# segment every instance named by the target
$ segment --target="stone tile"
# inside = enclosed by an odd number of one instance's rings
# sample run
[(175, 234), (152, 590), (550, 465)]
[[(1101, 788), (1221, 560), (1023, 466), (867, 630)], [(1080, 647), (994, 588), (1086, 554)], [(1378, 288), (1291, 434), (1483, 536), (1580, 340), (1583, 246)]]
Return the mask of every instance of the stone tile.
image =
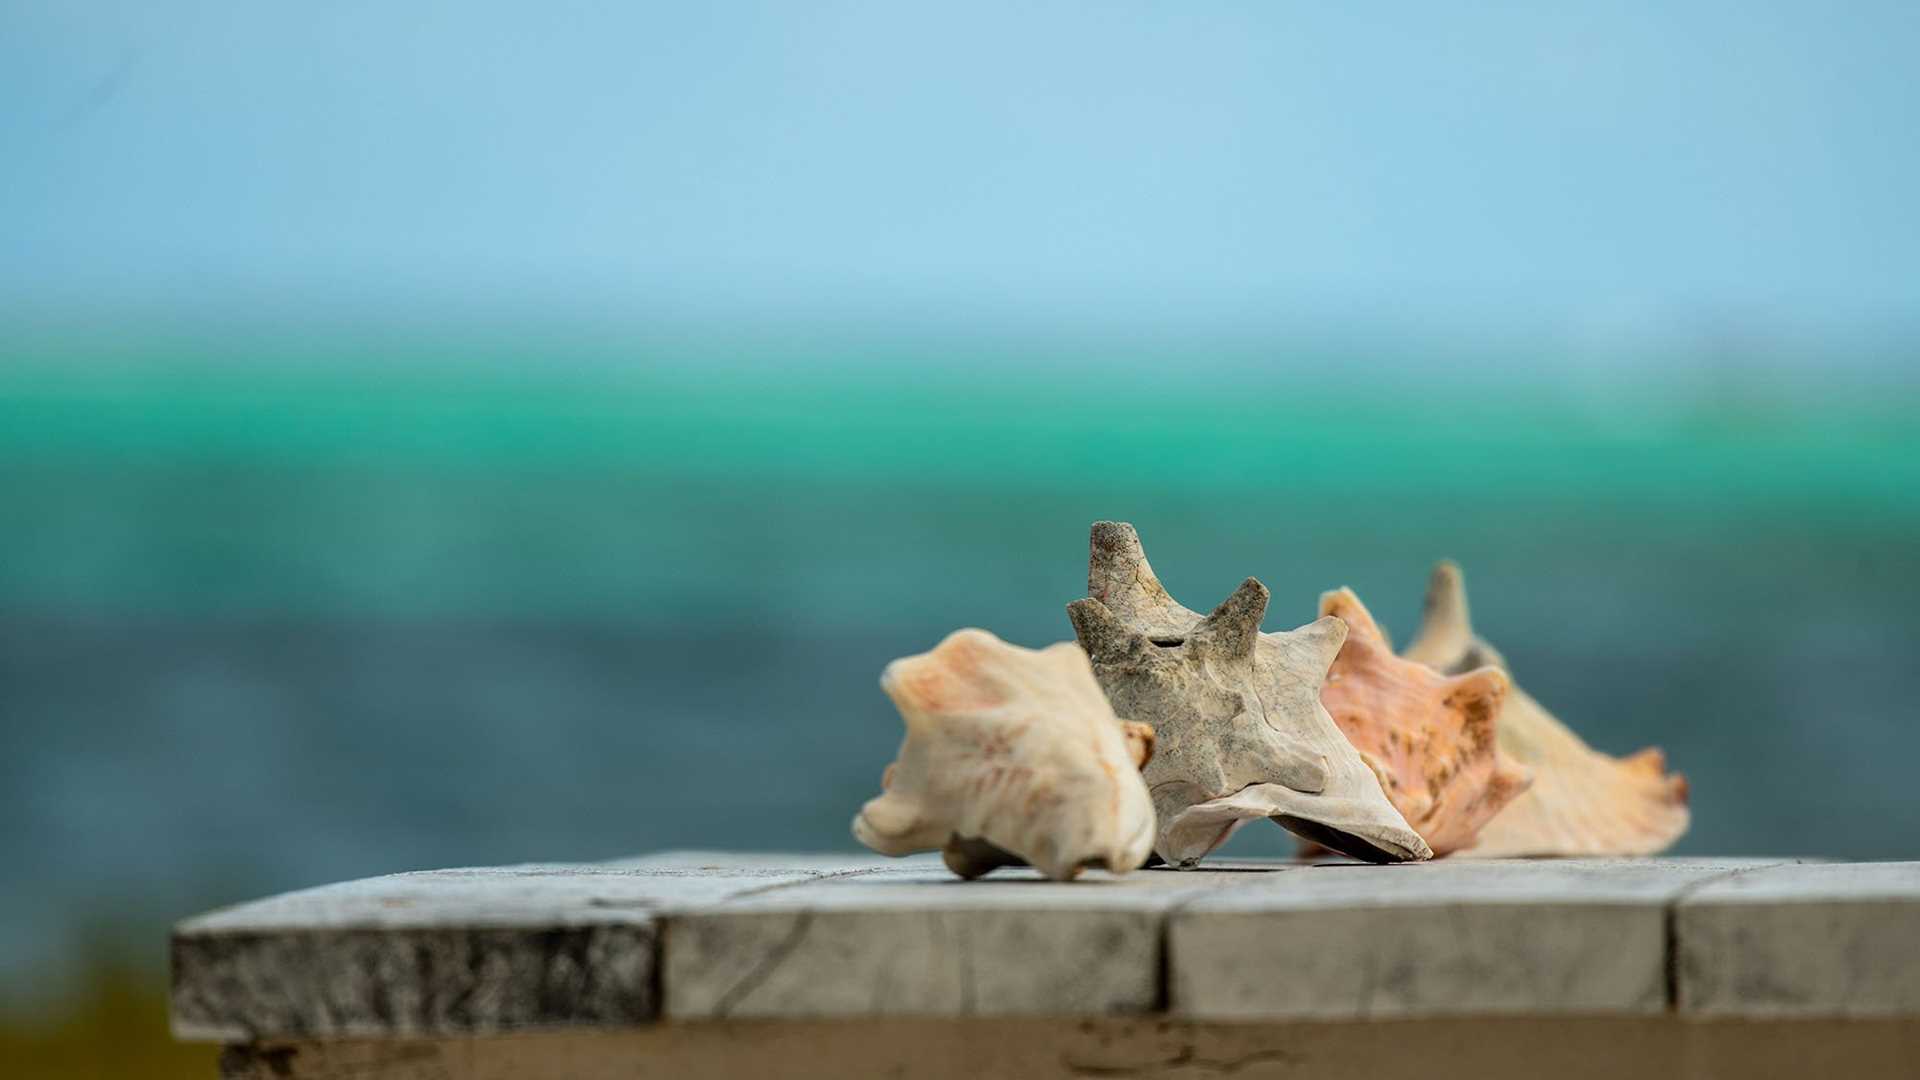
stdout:
[(1377, 867), (1329, 865), (1281, 875), (1198, 899), (1173, 913), (1168, 928), (1170, 1009), (1179, 1016), (1212, 1020), (1291, 1019), (1332, 1020), (1455, 1015), (1652, 1014), (1667, 1009), (1667, 910), (1685, 889), (1765, 862), (1717, 859), (1619, 859), (1544, 861), (1459, 861)]
[(1706, 1016), (1784, 1017), (1920, 1015), (1920, 862), (1783, 866), (1754, 870), (1718, 880), (1689, 894), (1677, 906), (1675, 916), (1678, 1006), (1685, 1013)]
[(677, 1019), (921, 1016), (1114, 1015), (1155, 1011), (1161, 1000), (1162, 928), (1166, 912), (1189, 898), (1269, 875), (1277, 864), (1244, 863), (1191, 872), (1148, 870), (1118, 877), (1093, 871), (1074, 883), (1047, 882), (1029, 870), (1003, 870), (979, 881), (960, 882), (939, 868), (886, 869), (807, 883), (695, 910), (675, 911), (665, 919), (663, 967), (666, 1017)]
[(179, 924), (172, 939), (174, 1030), (183, 1038), (236, 1039), (258, 1036), (366, 1036), (485, 1032), (558, 1024), (633, 1024), (655, 1016), (656, 914), (668, 905), (699, 906), (749, 892), (873, 866), (872, 860), (808, 856), (727, 857), (698, 853), (670, 853), (617, 863), (464, 868), (399, 874), (299, 891), (214, 912)]

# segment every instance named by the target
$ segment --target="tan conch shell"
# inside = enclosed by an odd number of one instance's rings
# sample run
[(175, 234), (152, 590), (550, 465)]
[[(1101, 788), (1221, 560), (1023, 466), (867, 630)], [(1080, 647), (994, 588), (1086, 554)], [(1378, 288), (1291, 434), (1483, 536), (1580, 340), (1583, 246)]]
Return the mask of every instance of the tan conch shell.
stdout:
[(1155, 851), (1173, 865), (1189, 868), (1247, 821), (1269, 817), (1297, 834), (1355, 857), (1380, 862), (1429, 858), (1432, 852), (1387, 799), (1377, 778), (1338, 730), (1320, 700), (1321, 682), (1347, 634), (1340, 621), (1326, 618), (1290, 632), (1263, 634), (1258, 629), (1268, 601), (1267, 588), (1251, 577), (1205, 618), (1175, 603), (1155, 576), (1131, 525), (1101, 521), (1092, 527), (1088, 597), (1069, 606), (1069, 614), (1099, 680), (1120, 715), (1153, 723), (1159, 747), (1144, 771), (1161, 825)]
[(1389, 798), (1438, 856), (1468, 848), (1488, 821), (1528, 788), (1530, 777), (1498, 750), (1495, 722), (1509, 685), (1505, 674), (1492, 666), (1450, 676), (1394, 655), (1383, 632), (1350, 588), (1322, 595), (1320, 614), (1342, 619), (1349, 626), (1346, 642), (1329, 673), (1321, 698), (1340, 728), (1378, 774)]
[[(1672, 845), (1689, 827), (1688, 788), (1683, 775), (1666, 773), (1664, 756), (1658, 748), (1646, 748), (1624, 758), (1614, 758), (1594, 750), (1517, 685), (1511, 688), (1497, 721), (1499, 747), (1533, 772), (1535, 784), (1482, 828), (1478, 844), (1461, 854), (1477, 857), (1528, 856), (1616, 856), (1656, 854)], [(1507, 663), (1495, 649), (1473, 634), (1462, 575), (1456, 565), (1444, 561), (1432, 571), (1420, 632), (1402, 655), (1445, 673), (1492, 664), (1506, 671)]]
[(929, 653), (893, 660), (880, 679), (903, 718), (907, 733), (898, 755), (883, 776), (884, 793), (866, 803), (851, 825), (857, 839), (879, 853), (896, 856), (939, 848), (952, 871), (969, 879), (1003, 865), (1031, 864), (1053, 880), (1072, 880), (1088, 864), (1123, 873), (1143, 865), (1150, 853), (1155, 827), (1151, 801), (1139, 770), (1153, 751), (1151, 727), (1119, 721), (1094, 679), (1084, 651), (1067, 641), (1037, 651), (1009, 644), (980, 629), (962, 629), (951, 634)]

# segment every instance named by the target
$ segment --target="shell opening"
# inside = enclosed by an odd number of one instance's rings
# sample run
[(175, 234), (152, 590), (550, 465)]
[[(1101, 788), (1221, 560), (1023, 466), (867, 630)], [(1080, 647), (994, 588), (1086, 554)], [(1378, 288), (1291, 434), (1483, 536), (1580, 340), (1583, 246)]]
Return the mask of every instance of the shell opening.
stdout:
[(1382, 848), (1358, 836), (1338, 830), (1318, 822), (1291, 815), (1277, 815), (1272, 819), (1294, 834), (1322, 847), (1364, 862), (1379, 864), (1406, 862), (1415, 858), (1410, 852)]

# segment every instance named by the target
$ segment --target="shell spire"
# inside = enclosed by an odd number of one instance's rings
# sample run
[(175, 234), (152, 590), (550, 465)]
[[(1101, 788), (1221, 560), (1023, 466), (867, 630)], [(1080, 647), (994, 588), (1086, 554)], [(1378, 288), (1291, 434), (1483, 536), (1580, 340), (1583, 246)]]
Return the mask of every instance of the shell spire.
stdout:
[(1100, 520), (1090, 528), (1088, 596), (1100, 601), (1130, 626), (1149, 637), (1177, 637), (1184, 636), (1203, 616), (1176, 603), (1161, 583), (1146, 556), (1138, 535), (1132, 524)]
[(1422, 622), (1413, 640), (1401, 655), (1441, 670), (1461, 671), (1488, 665), (1506, 668), (1505, 660), (1493, 647), (1474, 636), (1462, 570), (1453, 560), (1441, 560), (1432, 570), (1423, 605)]
[(1448, 653), (1463, 651), (1466, 643), (1472, 637), (1469, 607), (1459, 566), (1450, 560), (1443, 560), (1434, 567), (1424, 599), (1422, 621), (1415, 640), (1406, 650), (1408, 654), (1420, 649)]

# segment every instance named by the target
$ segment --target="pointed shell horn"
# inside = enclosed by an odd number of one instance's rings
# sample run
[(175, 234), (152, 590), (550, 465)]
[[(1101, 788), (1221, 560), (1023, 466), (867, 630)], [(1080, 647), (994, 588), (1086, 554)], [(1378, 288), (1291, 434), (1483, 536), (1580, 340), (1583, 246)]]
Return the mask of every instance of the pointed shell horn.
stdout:
[(1423, 607), (1422, 620), (1413, 640), (1404, 651), (1405, 656), (1444, 670), (1471, 649), (1473, 635), (1463, 575), (1458, 565), (1450, 560), (1444, 560), (1435, 565), (1431, 573)]
[(1349, 630), (1346, 622), (1339, 618), (1329, 615), (1321, 617), (1294, 632), (1316, 650), (1321, 662), (1322, 675), (1334, 663), (1346, 641)]
[(1490, 740), (1494, 734), (1496, 721), (1510, 685), (1509, 677), (1498, 668), (1486, 666), (1450, 679), (1449, 695), (1457, 699), (1468, 727), (1482, 731)]
[(1375, 621), (1368, 610), (1351, 588), (1344, 587), (1321, 594), (1320, 609), (1321, 616), (1334, 616), (1347, 623), (1347, 638), (1349, 642), (1360, 641), (1390, 650), (1390, 643), (1384, 631)]
[(1268, 589), (1255, 578), (1249, 577), (1195, 628), (1190, 640), (1197, 651), (1223, 657), (1236, 658), (1251, 655), (1269, 599)]
[(1112, 590), (1130, 585), (1138, 587), (1150, 581), (1155, 588), (1159, 584), (1147, 560), (1136, 529), (1129, 522), (1097, 521), (1092, 526), (1090, 532), (1088, 591), (1095, 599), (1108, 600)]
[(1107, 663), (1127, 656), (1146, 640), (1144, 636), (1128, 627), (1100, 600), (1090, 597), (1067, 604), (1067, 611), (1080, 645), (1094, 663)]

